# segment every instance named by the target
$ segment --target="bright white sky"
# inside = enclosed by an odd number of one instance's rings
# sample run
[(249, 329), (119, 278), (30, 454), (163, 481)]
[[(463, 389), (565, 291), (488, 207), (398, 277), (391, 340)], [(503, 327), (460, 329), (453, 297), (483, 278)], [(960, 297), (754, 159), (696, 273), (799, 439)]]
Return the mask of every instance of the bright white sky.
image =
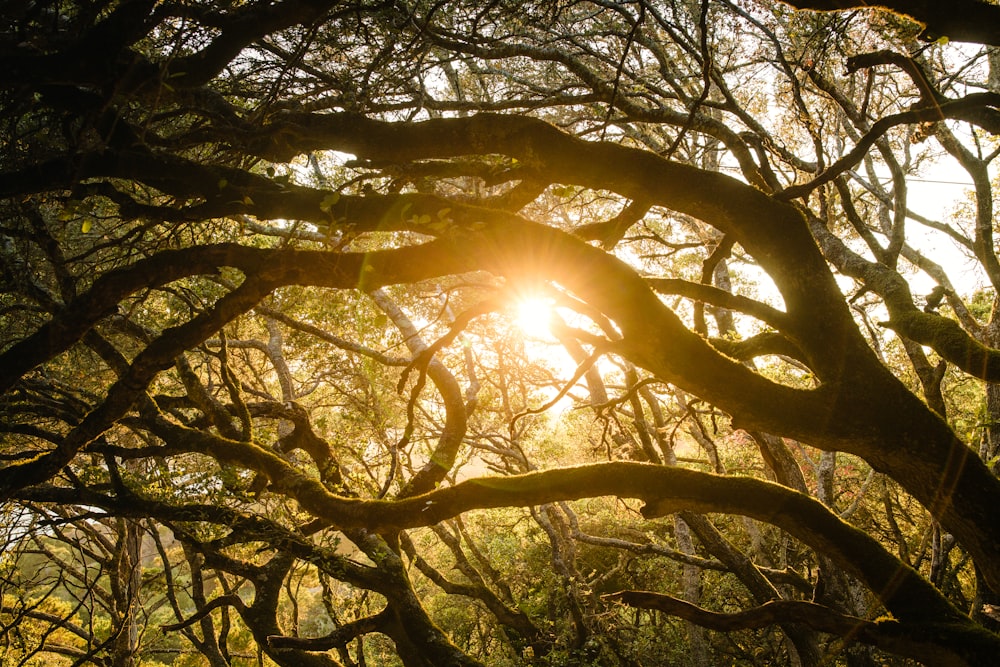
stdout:
[[(955, 217), (958, 206), (969, 200), (973, 185), (967, 173), (951, 164), (949, 158), (926, 168), (921, 176), (908, 179), (908, 208), (925, 217), (955, 226)], [(943, 233), (928, 229), (916, 221), (909, 220), (907, 238), (912, 245), (933, 260), (945, 267), (957, 290), (964, 295), (984, 286), (982, 276), (975, 270), (976, 264), (958, 249), (955, 243)], [(910, 281), (918, 293), (923, 289), (929, 291), (934, 282), (922, 274)], [(969, 229), (973, 221), (967, 219), (962, 227)]]

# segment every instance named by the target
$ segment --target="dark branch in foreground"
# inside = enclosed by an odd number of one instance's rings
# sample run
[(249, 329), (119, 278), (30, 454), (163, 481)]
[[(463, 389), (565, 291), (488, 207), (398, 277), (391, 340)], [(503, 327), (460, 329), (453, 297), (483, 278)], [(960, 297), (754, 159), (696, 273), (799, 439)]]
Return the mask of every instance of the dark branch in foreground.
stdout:
[[(724, 632), (765, 628), (783, 622), (803, 624), (815, 630), (847, 638), (884, 649), (926, 664), (947, 665), (965, 665), (967, 656), (943, 649), (938, 645), (927, 641), (928, 633), (936, 631), (933, 625), (925, 627), (918, 624), (904, 624), (892, 619), (886, 619), (874, 622), (838, 613), (828, 607), (810, 602), (785, 600), (775, 600), (754, 608), (731, 614), (713, 612), (668, 595), (644, 591), (625, 591), (605, 596), (632, 607), (657, 610), (709, 629)], [(978, 643), (985, 635), (970, 628), (967, 639), (970, 643)]]
[(909, 16), (927, 26), (921, 36), (930, 42), (944, 36), (957, 41), (967, 41), (1000, 46), (1000, 7), (980, 0), (954, 0), (945, 3), (932, 0), (879, 0), (871, 3), (854, 0), (782, 0), (788, 4), (799, 9), (830, 11), (858, 8), (881, 7)]

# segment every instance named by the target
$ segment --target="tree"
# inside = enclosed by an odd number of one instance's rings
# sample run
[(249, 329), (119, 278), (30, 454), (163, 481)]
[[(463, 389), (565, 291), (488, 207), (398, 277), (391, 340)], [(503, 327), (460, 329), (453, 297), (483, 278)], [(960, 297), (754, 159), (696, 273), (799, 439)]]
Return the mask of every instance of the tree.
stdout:
[[(115, 631), (74, 633), (91, 663), (125, 665), (142, 658), (141, 623), (157, 623), (212, 665), (236, 664), (249, 643), (278, 665), (645, 664), (674, 654), (695, 661), (876, 664), (876, 652), (932, 664), (986, 664), (997, 654), (1000, 563), (998, 261), (993, 240), (1000, 64), (996, 49), (946, 39), (996, 44), (996, 5), (971, 1), (943, 16), (927, 3), (886, 3), (899, 13), (844, 11), (841, 3), (778, 4), (731, 0), (616, 3), (335, 3), (310, 0), (225, 5), (136, 1), (88, 5), (17, 4), (5, 12), (3, 34), (2, 297), (0, 498), (23, 511), (7, 531), (12, 546), (92, 540), (106, 549), (80, 549), (80, 563), (99, 563), (110, 602), (85, 611)], [(948, 223), (914, 211), (912, 179), (937, 162), (960, 167), (972, 182), (971, 202)], [(27, 618), (44, 633), (82, 628), (80, 610), (28, 614), (55, 592), (30, 579), (7, 579), (2, 615), (6, 637)], [(922, 244), (952, 245), (974, 262), (978, 290)], [(511, 324), (516, 303), (547, 303), (547, 326), (534, 335)], [(144, 586), (161, 593), (169, 620), (134, 613)], [(53, 559), (46, 571), (61, 582), (76, 564)]]

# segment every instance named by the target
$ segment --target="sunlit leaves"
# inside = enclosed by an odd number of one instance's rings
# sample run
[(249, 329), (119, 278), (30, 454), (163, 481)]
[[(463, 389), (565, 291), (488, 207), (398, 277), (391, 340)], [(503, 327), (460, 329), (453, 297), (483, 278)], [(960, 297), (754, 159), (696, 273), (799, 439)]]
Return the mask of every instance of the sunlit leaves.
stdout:
[(332, 208), (340, 201), (340, 194), (335, 192), (325, 195), (320, 204), (320, 210), (326, 213), (330, 213)]

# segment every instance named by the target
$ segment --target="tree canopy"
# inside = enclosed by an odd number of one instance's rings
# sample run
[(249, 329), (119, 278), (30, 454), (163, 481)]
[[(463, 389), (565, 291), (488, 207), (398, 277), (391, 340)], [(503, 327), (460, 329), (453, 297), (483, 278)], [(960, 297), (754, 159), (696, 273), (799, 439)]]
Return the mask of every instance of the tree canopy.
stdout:
[(988, 1), (855, 3), (704, 0), (426, 2), (294, 0), (219, 3), (133, 1), (88, 3), (4, 2), (0, 32), (0, 212), (0, 490), (4, 550), (0, 555), (0, 664), (336, 665), (989, 664), (1000, 654), (1000, 268), (995, 238), (1000, 124), (1000, 5)]

